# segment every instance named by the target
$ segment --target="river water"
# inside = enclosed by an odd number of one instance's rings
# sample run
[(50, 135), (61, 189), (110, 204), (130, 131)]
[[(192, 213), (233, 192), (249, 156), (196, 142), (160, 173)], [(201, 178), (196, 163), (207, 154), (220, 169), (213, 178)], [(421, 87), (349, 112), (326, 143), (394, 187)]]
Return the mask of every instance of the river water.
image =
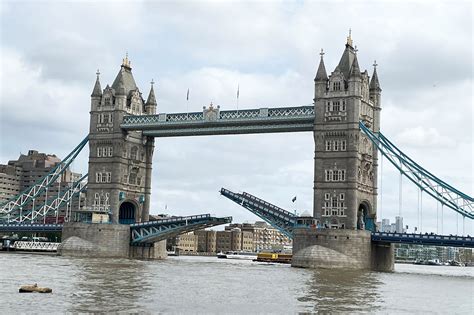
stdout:
[[(411, 313), (474, 314), (474, 268), (403, 265), (397, 265), (394, 273), (298, 269), (286, 265), (255, 263), (250, 261), (226, 260), (213, 257), (171, 257), (162, 261), (146, 261), (123, 259), (74, 258), (46, 255), (11, 253), (0, 253), (0, 314), (35, 313), (35, 314), (101, 312), (224, 314), (230, 313), (249, 314), (264, 313), (283, 314), (306, 313)], [(19, 285), (32, 283), (53, 288), (53, 294), (18, 294)]]

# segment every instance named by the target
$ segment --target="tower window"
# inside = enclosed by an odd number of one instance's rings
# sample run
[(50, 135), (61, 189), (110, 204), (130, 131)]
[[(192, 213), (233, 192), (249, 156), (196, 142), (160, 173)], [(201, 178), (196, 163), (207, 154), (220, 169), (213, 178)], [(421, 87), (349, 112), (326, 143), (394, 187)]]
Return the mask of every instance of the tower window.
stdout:
[(131, 150), (131, 153), (130, 158), (133, 160), (137, 160), (138, 150), (138, 148), (137, 147), (133, 147)]
[(111, 104), (110, 97), (106, 97), (104, 101), (104, 103), (107, 107), (108, 106)]
[(342, 101), (342, 109), (340, 110), (345, 111), (346, 111), (346, 102), (344, 101)]
[(340, 111), (340, 102), (338, 101), (333, 101), (333, 111), (337, 111), (336, 112)]
[(325, 200), (330, 200), (330, 194), (329, 193), (325, 193)]
[(341, 143), (341, 151), (346, 151), (346, 140), (342, 140)]
[(331, 151), (332, 149), (332, 141), (328, 140), (326, 140), (326, 151)]
[(333, 142), (333, 145), (334, 151), (338, 151), (339, 147), (339, 141), (337, 140)]
[(334, 91), (338, 91), (341, 90), (341, 82), (333, 82), (333, 89)]
[(326, 181), (331, 181), (332, 177), (332, 172), (333, 174), (332, 170), (328, 170), (324, 171), (326, 172)]

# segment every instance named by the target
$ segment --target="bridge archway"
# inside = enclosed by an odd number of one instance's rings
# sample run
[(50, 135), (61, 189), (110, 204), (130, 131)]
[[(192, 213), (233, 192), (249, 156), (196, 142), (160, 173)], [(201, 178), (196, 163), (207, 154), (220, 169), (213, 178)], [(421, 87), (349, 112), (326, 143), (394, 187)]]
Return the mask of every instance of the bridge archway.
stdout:
[(358, 229), (363, 230), (375, 231), (375, 225), (374, 218), (370, 215), (371, 211), (371, 207), (369, 202), (368, 201), (364, 201), (359, 204), (357, 215), (357, 227)]
[(130, 201), (125, 201), (120, 205), (119, 212), (119, 224), (130, 224), (135, 223), (137, 210), (138, 208), (134, 202)]

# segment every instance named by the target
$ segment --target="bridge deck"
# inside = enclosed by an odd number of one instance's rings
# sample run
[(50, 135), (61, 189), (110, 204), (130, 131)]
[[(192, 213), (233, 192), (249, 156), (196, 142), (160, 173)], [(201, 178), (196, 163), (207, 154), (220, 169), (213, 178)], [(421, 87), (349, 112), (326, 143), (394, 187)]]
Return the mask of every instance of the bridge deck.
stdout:
[(442, 246), (463, 247), (474, 248), (474, 238), (469, 236), (466, 237), (462, 236), (442, 235), (430, 234), (416, 234), (396, 233), (376, 232), (372, 232), (372, 241), (380, 241), (392, 243), (400, 243), (422, 245)]
[(55, 232), (62, 231), (63, 225), (61, 224), (0, 224), (0, 232)]
[(203, 229), (214, 226), (229, 223), (232, 221), (232, 217), (226, 217), (222, 218), (214, 217), (209, 214), (201, 214), (203, 215), (198, 215), (182, 217), (177, 217), (141, 223), (138, 223), (130, 225), (131, 231), (131, 241), (132, 245), (142, 245), (160, 241), (185, 233), (196, 230)]

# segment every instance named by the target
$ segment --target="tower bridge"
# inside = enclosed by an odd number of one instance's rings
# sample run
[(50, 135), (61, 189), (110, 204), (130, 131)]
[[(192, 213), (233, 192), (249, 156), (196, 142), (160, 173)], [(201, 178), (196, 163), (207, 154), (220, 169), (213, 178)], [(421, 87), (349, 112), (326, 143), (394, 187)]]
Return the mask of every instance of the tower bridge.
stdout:
[[(62, 233), (71, 239), (75, 236), (84, 241), (78, 244), (70, 241), (70, 246), (83, 248), (94, 242), (98, 253), (109, 242), (114, 243), (118, 253), (128, 253), (127, 245), (152, 244), (169, 236), (204, 227), (227, 223), (232, 218), (218, 218), (207, 215), (157, 222), (149, 222), (152, 167), (155, 138), (188, 136), (298, 132), (313, 132), (315, 146), (313, 200), (313, 214), (300, 220), (287, 211), (249, 194), (239, 194), (223, 189), (221, 193), (269, 222), (294, 239), (295, 265), (305, 267), (332, 266), (346, 268), (369, 268), (387, 270), (393, 269), (393, 247), (389, 244), (405, 239), (376, 233), (377, 201), (378, 153), (389, 160), (404, 176), (443, 205), (470, 219), (474, 218), (474, 199), (452, 187), (417, 164), (386, 138), (380, 131), (381, 92), (376, 63), (370, 76), (367, 70), (361, 71), (356, 50), (349, 35), (339, 63), (328, 76), (322, 50), (314, 82), (313, 104), (293, 107), (264, 107), (255, 109), (223, 110), (212, 103), (199, 112), (181, 113), (164, 113), (157, 111), (158, 105), (152, 81), (146, 101), (135, 82), (130, 61), (125, 58), (113, 83), (102, 89), (98, 71), (91, 97), (89, 134), (64, 161), (36, 185), (0, 207), (0, 217), (8, 223), (34, 223), (37, 218), (44, 217), (83, 191), (87, 190), (84, 208), (110, 217), (111, 226), (65, 223)], [(26, 213), (22, 210), (24, 205), (35, 200), (75, 158), (85, 144), (89, 145), (88, 174), (63, 195), (61, 201), (49, 202)]]

